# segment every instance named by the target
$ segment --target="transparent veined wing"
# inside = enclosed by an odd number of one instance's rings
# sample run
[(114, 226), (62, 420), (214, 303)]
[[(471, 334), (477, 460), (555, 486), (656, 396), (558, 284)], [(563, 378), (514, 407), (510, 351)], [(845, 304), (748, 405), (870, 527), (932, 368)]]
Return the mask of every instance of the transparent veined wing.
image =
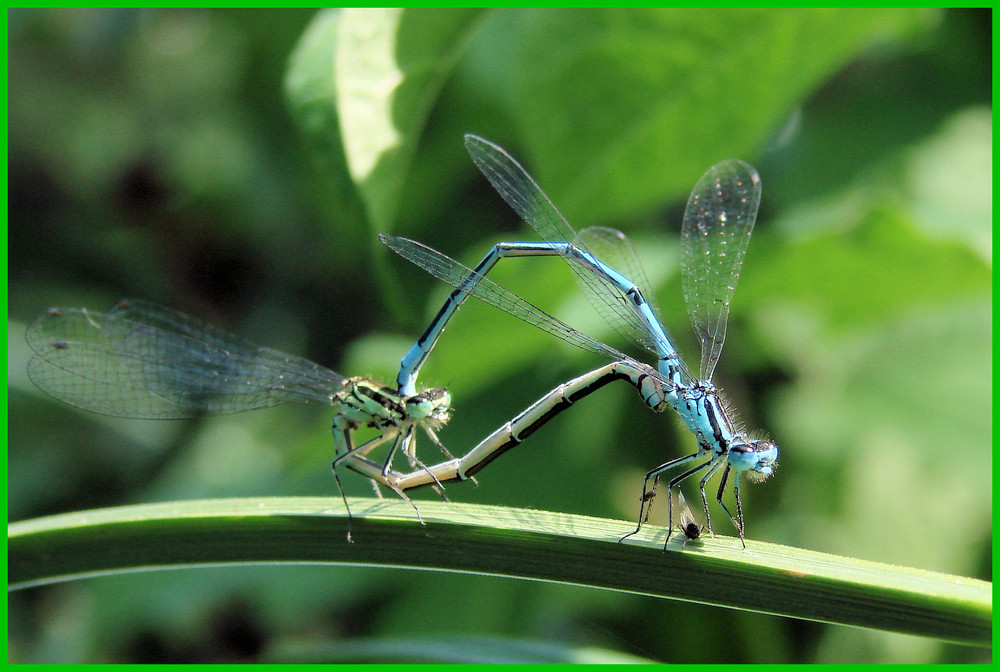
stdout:
[(328, 403), (347, 381), (342, 376), (313, 362), (256, 345), (223, 330), (173, 310), (142, 301), (128, 299), (107, 313), (70, 308), (51, 308), (28, 327), (26, 337), (35, 354), (28, 366), (29, 378), (43, 391), (69, 404), (98, 413), (120, 417), (146, 419), (182, 419), (204, 413), (230, 413), (271, 406), (288, 401), (318, 401)]
[[(531, 226), (544, 241), (552, 243), (572, 243), (614, 268), (620, 270), (614, 263), (588, 248), (593, 238), (578, 235), (527, 171), (503, 148), (478, 136), (467, 134), (465, 138), (466, 147), (473, 161), (495, 189), (523, 220)], [(657, 355), (666, 347), (673, 348), (672, 344), (657, 344), (658, 337), (635, 310), (632, 302), (618, 286), (571, 257), (565, 257), (581, 290), (600, 315), (619, 333)], [(626, 276), (638, 285), (647, 300), (648, 285), (644, 288), (636, 277)]]
[(755, 221), (761, 195), (761, 184), (756, 169), (742, 161), (730, 158), (710, 168), (697, 183), (689, 198), (682, 225), (682, 282), (687, 309), (693, 327), (700, 340), (701, 353), (700, 380), (711, 381), (724, 344), (730, 307)]

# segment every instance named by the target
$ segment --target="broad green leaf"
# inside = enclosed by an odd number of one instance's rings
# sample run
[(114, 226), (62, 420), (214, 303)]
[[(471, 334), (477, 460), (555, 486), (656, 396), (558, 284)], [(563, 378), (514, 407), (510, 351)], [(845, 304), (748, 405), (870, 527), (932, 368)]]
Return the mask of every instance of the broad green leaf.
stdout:
[(451, 71), (478, 16), (479, 10), (375, 9), (346, 9), (339, 24), (335, 52), (336, 101), (350, 174), (359, 187), (375, 231), (391, 231), (403, 185), (424, 124), (441, 86)]
[[(562, 210), (582, 226), (652, 208), (669, 197), (683, 195), (708, 166), (730, 156), (753, 160), (805, 97), (869, 44), (905, 35), (937, 16), (931, 10), (764, 10), (714, 9), (648, 9), (510, 10), (494, 38), (503, 42), (492, 64), (510, 78), (510, 95), (502, 98), (526, 150), (521, 155)], [(498, 72), (486, 80), (501, 80)]]
[(441, 10), (363, 8), (320, 11), (296, 48), (286, 76), (286, 90), (292, 110), (318, 155), (335, 171), (346, 162), (345, 172), (357, 185), (374, 231), (391, 230), (404, 182), (422, 130), (440, 88), (458, 59), (479, 14), (479, 10), (455, 9)]
[(780, 245), (765, 233), (752, 241), (754, 267), (747, 271), (738, 298), (752, 305), (762, 302), (798, 302), (822, 309), (824, 322), (831, 327), (850, 328), (885, 320), (894, 315), (903, 314), (916, 307), (976, 297), (989, 286), (990, 270), (979, 256), (965, 245), (950, 241), (933, 240), (915, 228), (908, 217), (891, 209), (875, 206), (852, 230), (821, 234)]
[(937, 134), (914, 149), (907, 164), (908, 190), (908, 204), (923, 227), (933, 235), (966, 242), (991, 265), (992, 259), (992, 112), (988, 107), (969, 107), (949, 117)]
[(327, 9), (319, 11), (299, 41), (291, 57), (285, 77), (285, 93), (293, 116), (312, 147), (315, 155), (321, 159), (323, 168), (336, 175), (346, 173), (340, 129), (337, 116), (334, 64), (330, 46), (336, 43), (342, 10)]

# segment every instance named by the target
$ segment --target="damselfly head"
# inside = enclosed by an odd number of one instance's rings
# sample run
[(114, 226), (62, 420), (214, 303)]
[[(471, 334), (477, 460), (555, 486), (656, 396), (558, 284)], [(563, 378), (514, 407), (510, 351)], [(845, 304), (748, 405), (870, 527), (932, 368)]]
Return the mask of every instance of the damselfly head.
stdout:
[(406, 415), (412, 419), (428, 418), (441, 422), (447, 422), (450, 416), (452, 399), (450, 393), (445, 388), (431, 388), (405, 399)]
[(729, 460), (734, 469), (747, 472), (748, 477), (755, 481), (761, 481), (773, 474), (777, 466), (779, 450), (775, 443), (766, 439), (737, 444), (730, 447), (730, 456)]

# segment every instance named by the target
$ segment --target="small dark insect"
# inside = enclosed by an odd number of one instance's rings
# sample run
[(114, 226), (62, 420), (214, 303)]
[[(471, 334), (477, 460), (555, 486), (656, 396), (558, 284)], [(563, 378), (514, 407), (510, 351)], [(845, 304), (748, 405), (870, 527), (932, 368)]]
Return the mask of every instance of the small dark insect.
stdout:
[(682, 492), (678, 492), (678, 498), (677, 502), (680, 515), (680, 523), (677, 524), (677, 528), (683, 533), (688, 540), (697, 540), (700, 536), (702, 530), (705, 526), (698, 524), (691, 509), (687, 503)]

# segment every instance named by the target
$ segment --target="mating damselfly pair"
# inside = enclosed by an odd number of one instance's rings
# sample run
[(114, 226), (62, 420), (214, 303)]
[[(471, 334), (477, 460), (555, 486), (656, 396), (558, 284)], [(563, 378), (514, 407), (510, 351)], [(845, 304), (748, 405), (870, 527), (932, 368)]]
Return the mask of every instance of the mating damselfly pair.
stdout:
[[(701, 343), (702, 359), (698, 377), (685, 365), (659, 318), (644, 272), (627, 238), (619, 231), (595, 226), (576, 233), (522, 166), (500, 147), (471, 134), (464, 141), (475, 163), (509, 205), (537, 232), (544, 242), (498, 242), (473, 270), (415, 240), (380, 234), (380, 239), (396, 252), (456, 288), (402, 361), (394, 389), (365, 378), (347, 378), (313, 362), (258, 346), (194, 318), (144, 301), (123, 301), (106, 314), (80, 309), (51, 308), (30, 326), (26, 338), (36, 354), (27, 369), (33, 382), (52, 396), (85, 410), (129, 418), (176, 419), (207, 413), (229, 413), (271, 406), (288, 401), (317, 401), (335, 405), (333, 471), (346, 507), (339, 467), (350, 468), (408, 500), (407, 489), (467, 479), (578, 400), (618, 378), (630, 382), (653, 411), (672, 407), (697, 440), (697, 452), (659, 465), (644, 477), (637, 529), (621, 538), (637, 533), (647, 518), (659, 478), (669, 471), (686, 467), (668, 482), (668, 543), (674, 526), (672, 493), (684, 480), (700, 474), (699, 487), (707, 528), (711, 532), (706, 484), (722, 471), (716, 498), (744, 540), (744, 524), (740, 497), (741, 475), (763, 479), (774, 472), (779, 449), (770, 440), (753, 437), (737, 424), (711, 380), (725, 340), (729, 309), (756, 216), (761, 184), (752, 166), (732, 159), (713, 166), (698, 182), (689, 198), (682, 229), (682, 279), (689, 316)], [(613, 360), (556, 387), (459, 458), (452, 457), (435, 432), (451, 418), (451, 395), (440, 387), (417, 392), (417, 374), (452, 316), (469, 295), (482, 300), (576, 346)], [(658, 356), (655, 368), (576, 330), (484, 276), (503, 257), (560, 256), (567, 261), (584, 293), (602, 316), (621, 333)], [(448, 459), (429, 465), (416, 456), (416, 431), (421, 428)], [(363, 427), (376, 429), (377, 437), (354, 446), (353, 433)], [(735, 517), (721, 499), (731, 476), (736, 505)], [(390, 446), (382, 461), (373, 459), (375, 448)], [(408, 466), (402, 471), (393, 464), (401, 453)], [(694, 529), (685, 521), (681, 527), (690, 539)], [(351, 540), (349, 508), (347, 536)]]

